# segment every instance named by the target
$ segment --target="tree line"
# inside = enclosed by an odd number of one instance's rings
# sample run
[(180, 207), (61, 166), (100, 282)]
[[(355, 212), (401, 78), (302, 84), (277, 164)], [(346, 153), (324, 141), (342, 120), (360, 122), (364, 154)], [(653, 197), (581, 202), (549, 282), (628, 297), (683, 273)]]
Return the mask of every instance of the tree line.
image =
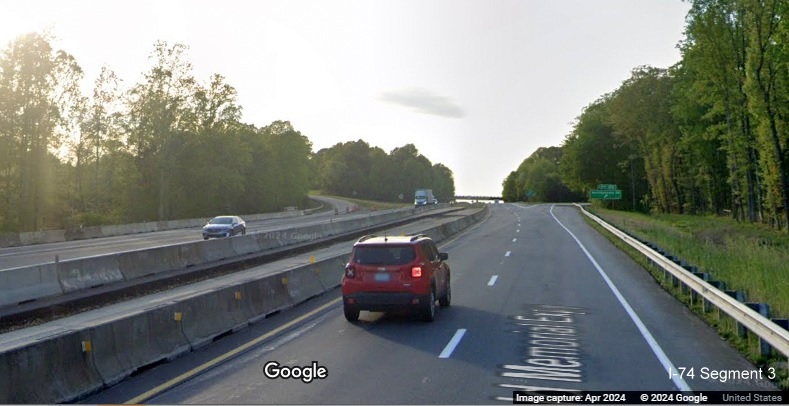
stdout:
[(420, 153), (412, 143), (394, 149), (389, 153), (378, 147), (372, 147), (362, 140), (352, 142), (340, 143), (316, 152), (313, 158), (315, 171), (314, 182), (315, 187), (333, 194), (393, 202), (413, 202), (416, 189), (423, 188), (432, 189), (434, 196), (441, 202), (446, 202), (454, 198), (455, 192), (453, 173), (449, 168), (440, 163), (432, 164), (430, 160)]
[[(0, 54), (0, 224), (0, 233), (211, 216), (224, 213), (240, 214), (279, 211), (288, 206), (304, 206), (308, 192), (315, 182), (316, 163), (329, 161), (313, 154), (311, 141), (286, 121), (276, 121), (262, 128), (241, 121), (242, 108), (237, 101), (237, 91), (218, 73), (203, 81), (195, 78), (185, 45), (157, 41), (149, 58), (150, 65), (138, 82), (128, 86), (108, 67), (104, 66), (87, 95), (80, 85), (85, 75), (77, 60), (66, 51), (53, 49), (49, 34), (32, 33), (15, 38)], [(353, 190), (367, 192), (369, 178)]]
[[(789, 217), (789, 187), (787, 179), (789, 168), (789, 69), (789, 41), (789, 3), (778, 0), (693, 0), (686, 21), (685, 35), (679, 46), (682, 60), (668, 68), (640, 66), (616, 90), (602, 96), (584, 109), (562, 144), (557, 172), (564, 185), (587, 196), (599, 183), (616, 183), (623, 192), (622, 208), (663, 213), (714, 214), (731, 216), (742, 221), (766, 223), (776, 228), (786, 228)], [(519, 167), (503, 183), (505, 197), (516, 201), (523, 189), (531, 187)]]

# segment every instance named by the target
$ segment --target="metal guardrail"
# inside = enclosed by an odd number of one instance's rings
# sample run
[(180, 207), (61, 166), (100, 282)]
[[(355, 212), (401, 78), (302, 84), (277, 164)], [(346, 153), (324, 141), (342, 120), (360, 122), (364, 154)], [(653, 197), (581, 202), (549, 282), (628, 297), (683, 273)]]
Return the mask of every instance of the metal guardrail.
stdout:
[(759, 337), (785, 356), (789, 357), (789, 331), (718, 289), (707, 282), (697, 277), (672, 261), (634, 238), (607, 223), (598, 217), (588, 212), (581, 205), (575, 204), (585, 215), (644, 255), (653, 262), (677, 278), (688, 287), (735, 320), (748, 330)]

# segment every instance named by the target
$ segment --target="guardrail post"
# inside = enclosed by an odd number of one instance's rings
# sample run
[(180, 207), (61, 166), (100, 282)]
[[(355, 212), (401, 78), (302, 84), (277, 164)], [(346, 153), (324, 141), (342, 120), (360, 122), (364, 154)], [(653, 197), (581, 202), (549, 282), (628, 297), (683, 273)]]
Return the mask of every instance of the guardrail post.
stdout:
[[(746, 303), (746, 306), (757, 312), (765, 318), (769, 319), (770, 309), (769, 304), (765, 303)], [(772, 349), (771, 345), (761, 338), (759, 338), (759, 342), (760, 354), (763, 356), (767, 356), (771, 355)]]
[(789, 330), (789, 319), (772, 319), (773, 322), (779, 326), (787, 330)]
[(723, 291), (725, 291), (727, 287), (726, 283), (724, 281), (720, 281), (710, 280), (709, 283), (711, 285), (717, 289)]
[[(729, 290), (725, 290), (725, 293), (739, 302), (743, 303), (746, 301), (744, 292), (740, 291)], [(742, 338), (747, 338), (748, 330), (742, 325), (738, 322), (735, 322), (737, 330), (738, 336)]]
[[(708, 283), (717, 289), (721, 291), (724, 291), (727, 287), (725, 282), (721, 281), (709, 280)], [(712, 308), (712, 304), (708, 301), (705, 298), (704, 303), (704, 308), (705, 312), (709, 312), (713, 310)], [(717, 313), (719, 313), (719, 317), (718, 317), (720, 320), (720, 312)]]
[[(700, 279), (704, 281), (708, 281), (709, 279), (709, 274), (702, 272), (698, 272), (698, 268), (694, 266), (691, 266), (693, 275)], [(694, 304), (698, 301), (699, 295), (695, 290), (691, 290), (691, 300), (692, 304)], [(706, 306), (705, 307), (704, 311), (706, 312)], [(706, 305), (706, 300), (704, 300), (705, 304)]]

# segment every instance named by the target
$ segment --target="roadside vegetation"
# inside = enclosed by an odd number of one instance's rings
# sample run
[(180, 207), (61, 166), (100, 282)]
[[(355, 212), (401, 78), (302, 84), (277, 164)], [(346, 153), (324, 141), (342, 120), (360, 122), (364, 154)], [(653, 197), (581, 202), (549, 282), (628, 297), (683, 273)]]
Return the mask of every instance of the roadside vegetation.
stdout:
[(707, 216), (686, 216), (669, 214), (648, 216), (643, 214), (595, 208), (591, 211), (619, 229), (651, 242), (687, 262), (698, 267), (701, 272), (709, 272), (716, 280), (725, 281), (729, 289), (745, 291), (747, 301), (769, 303), (774, 317), (785, 318), (789, 317), (789, 246), (789, 235), (762, 226), (740, 223), (733, 220)]
[(345, 143), (313, 153), (311, 140), (284, 120), (260, 127), (243, 122), (237, 92), (219, 73), (206, 78), (195, 78), (185, 45), (156, 41), (149, 57), (150, 66), (136, 82), (126, 82), (105, 65), (93, 82), (92, 91), (83, 92), (85, 75), (78, 61), (65, 50), (53, 49), (51, 35), (32, 33), (20, 36), (0, 50), (0, 226), (0, 232), (19, 232), (214, 216), (218, 214), (244, 214), (280, 211), (290, 207), (309, 207), (308, 190), (317, 187), (342, 196), (395, 201), (412, 201), (415, 188), (432, 187), (440, 199), (455, 196), (451, 170), (441, 164), (432, 164), (410, 143), (388, 154), (361, 141)]
[(453, 174), (449, 168), (439, 163), (433, 164), (428, 158), (421, 154), (412, 143), (394, 149), (388, 153), (380, 148), (371, 146), (363, 140), (353, 141), (339, 144), (317, 151), (312, 158), (313, 172), (312, 184), (314, 188), (345, 198), (369, 199), (384, 202), (413, 204), (415, 191), (422, 188), (432, 189), (434, 196), (441, 202), (447, 202), (455, 197), (455, 190)]
[(539, 148), (503, 181), (503, 197), (509, 201), (562, 201), (569, 191), (580, 193), (586, 201), (598, 184), (615, 184), (622, 193), (622, 199), (616, 202), (616, 208), (656, 214), (724, 215), (742, 222), (762, 224), (789, 233), (789, 71), (785, 67), (789, 62), (789, 3), (778, 0), (693, 0), (686, 21), (685, 36), (678, 45), (682, 60), (667, 68), (636, 66), (619, 87), (593, 101), (580, 114), (561, 146)]
[[(700, 272), (710, 273), (712, 279), (725, 282), (728, 289), (745, 292), (746, 301), (769, 303), (771, 318), (789, 318), (789, 280), (786, 276), (789, 271), (789, 236), (761, 225), (745, 224), (709, 216), (654, 215), (650, 216), (587, 206), (588, 210), (612, 225), (636, 237), (653, 243), (691, 265), (697, 266)], [(671, 280), (666, 278), (662, 271), (650, 265), (643, 255), (584, 215), (587, 222), (651, 273), (657, 283), (685, 304), (707, 323), (718, 330), (719, 334), (755, 364), (762, 367), (774, 367), (777, 372), (775, 383), (784, 390), (789, 389), (789, 365), (786, 358), (776, 353), (772, 356), (761, 356), (758, 337), (753, 334), (740, 337), (735, 320), (716, 309), (705, 309), (701, 300), (693, 300), (690, 292), (675, 286)]]

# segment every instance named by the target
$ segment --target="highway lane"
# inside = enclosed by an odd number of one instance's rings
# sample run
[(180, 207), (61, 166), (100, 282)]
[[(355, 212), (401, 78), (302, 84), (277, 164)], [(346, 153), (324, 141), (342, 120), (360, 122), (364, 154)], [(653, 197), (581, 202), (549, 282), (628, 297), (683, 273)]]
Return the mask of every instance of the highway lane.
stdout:
[[(440, 309), (433, 324), (400, 315), (363, 312), (360, 322), (352, 325), (343, 318), (338, 290), (218, 342), (208, 348), (136, 376), (89, 399), (85, 403), (111, 403), (128, 401), (237, 346), (267, 333), (278, 333), (245, 353), (173, 387), (156, 389), (149, 398), (135, 400), (148, 403), (257, 404), (365, 403), (369, 404), (484, 403), (511, 402), (512, 391), (541, 388), (560, 390), (772, 390), (772, 384), (763, 379), (711, 379), (711, 372), (740, 371), (755, 372), (754, 367), (719, 338), (716, 333), (660, 288), (647, 273), (584, 222), (575, 208), (549, 205), (526, 206), (494, 204), (490, 218), (459, 237), (440, 246), (448, 254), (452, 270), (453, 306)], [(290, 367), (317, 364), (326, 368), (329, 377), (307, 383), (298, 380), (270, 379), (264, 375), (264, 365), (271, 360)], [(280, 333), (277, 328), (302, 315), (310, 316)], [(680, 368), (693, 369), (695, 376), (669, 376)]]
[[(54, 262), (56, 255), (61, 261), (70, 259), (157, 247), (158, 246), (200, 241), (202, 237), (201, 228), (190, 228), (110, 237), (17, 247), (0, 248), (0, 270), (38, 264)], [(338, 209), (339, 214), (335, 215), (333, 210), (318, 213), (311, 215), (270, 219), (251, 222), (247, 222), (247, 233), (270, 232), (300, 226), (306, 226), (328, 222), (330, 219), (343, 220), (369, 216), (369, 212), (346, 213), (346, 207), (350, 208), (354, 204), (343, 200), (325, 197), (315, 197)]]

